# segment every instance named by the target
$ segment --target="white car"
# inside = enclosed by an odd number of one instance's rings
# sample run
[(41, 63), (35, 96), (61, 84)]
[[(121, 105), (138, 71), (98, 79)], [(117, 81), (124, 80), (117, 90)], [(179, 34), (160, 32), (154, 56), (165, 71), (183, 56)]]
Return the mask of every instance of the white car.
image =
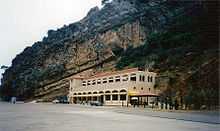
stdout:
[(51, 102), (55, 104), (59, 103), (59, 100), (56, 99)]

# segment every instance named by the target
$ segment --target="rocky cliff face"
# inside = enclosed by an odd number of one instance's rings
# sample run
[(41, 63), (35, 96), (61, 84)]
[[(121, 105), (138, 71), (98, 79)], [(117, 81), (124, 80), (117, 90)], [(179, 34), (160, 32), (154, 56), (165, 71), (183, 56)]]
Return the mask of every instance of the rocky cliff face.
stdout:
[(141, 46), (147, 41), (150, 34), (160, 32), (165, 30), (175, 22), (176, 17), (191, 14), (202, 7), (202, 2), (186, 2), (167, 0), (160, 1), (150, 0), (145, 1), (141, 0), (113, 0), (112, 2), (108, 3), (101, 9), (97, 7), (91, 9), (87, 16), (78, 22), (63, 27), (57, 30), (48, 30), (48, 36), (41, 41), (34, 43), (33, 47), (28, 47), (12, 61), (12, 66), (3, 74), (3, 95), (8, 96), (15, 95), (25, 99), (38, 98), (52, 99), (57, 96), (67, 94), (68, 81), (66, 78), (74, 74), (82, 72), (93, 73), (97, 71), (108, 70), (114, 70), (117, 62), (120, 58), (119, 54), (131, 47), (135, 48)]

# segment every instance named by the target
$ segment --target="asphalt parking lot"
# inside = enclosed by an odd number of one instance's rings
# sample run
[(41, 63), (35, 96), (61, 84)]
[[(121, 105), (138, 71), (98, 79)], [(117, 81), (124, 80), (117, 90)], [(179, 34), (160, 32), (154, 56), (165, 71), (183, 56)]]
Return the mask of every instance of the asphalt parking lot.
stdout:
[(0, 103), (0, 131), (124, 131), (147, 131), (145, 130), (159, 131), (216, 131), (220, 129), (219, 118), (219, 112), (197, 112), (183, 113), (171, 112), (153, 111), (149, 109), (139, 109), (116, 107), (95, 107), (79, 105), (48, 104), (16, 104)]

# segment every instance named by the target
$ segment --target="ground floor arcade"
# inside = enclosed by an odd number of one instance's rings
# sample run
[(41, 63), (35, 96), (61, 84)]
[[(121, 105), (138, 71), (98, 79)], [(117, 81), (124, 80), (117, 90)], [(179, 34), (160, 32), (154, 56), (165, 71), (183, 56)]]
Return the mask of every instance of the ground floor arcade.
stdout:
[(108, 93), (90, 94), (77, 94), (70, 97), (70, 103), (75, 104), (88, 104), (93, 101), (97, 101), (105, 105), (116, 105), (127, 106), (131, 105), (142, 106), (140, 105), (145, 106), (157, 103), (158, 101), (158, 96), (150, 94), (130, 94), (126, 92), (115, 92), (110, 93), (106, 92)]

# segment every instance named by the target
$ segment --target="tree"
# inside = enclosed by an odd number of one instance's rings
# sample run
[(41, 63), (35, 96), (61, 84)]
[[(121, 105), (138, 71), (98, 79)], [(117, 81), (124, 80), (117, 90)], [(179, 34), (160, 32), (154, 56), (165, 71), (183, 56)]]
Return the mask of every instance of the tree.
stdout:
[(1, 69), (7, 69), (8, 67), (9, 66), (2, 65), (0, 68)]

